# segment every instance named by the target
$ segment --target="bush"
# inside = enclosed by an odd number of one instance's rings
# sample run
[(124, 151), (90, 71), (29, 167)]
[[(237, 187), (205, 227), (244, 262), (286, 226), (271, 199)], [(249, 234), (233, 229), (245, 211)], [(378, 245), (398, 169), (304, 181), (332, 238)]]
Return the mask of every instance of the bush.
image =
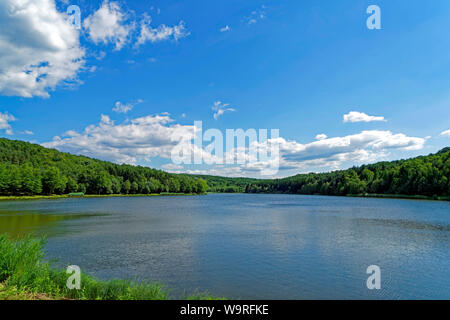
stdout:
[[(49, 263), (44, 261), (44, 251), (45, 239), (38, 239), (28, 236), (20, 240), (12, 240), (5, 235), (0, 235), (0, 285), (7, 291), (13, 291), (20, 296), (31, 296), (24, 293), (39, 293), (55, 298), (61, 298), (95, 300), (165, 300), (169, 299), (168, 291), (161, 285), (156, 283), (140, 282), (125, 280), (102, 281), (88, 275), (81, 274), (81, 290), (71, 290), (67, 288), (66, 283), (69, 275), (64, 271), (55, 270), (51, 268)], [(197, 293), (187, 299), (204, 300), (210, 300), (215, 299), (207, 294)]]
[(138, 283), (131, 281), (123, 280), (101, 281), (87, 275), (82, 274), (80, 290), (70, 290), (66, 287), (66, 283), (68, 276), (64, 271), (58, 271), (51, 269), (49, 263), (44, 262), (44, 254), (43, 247), (45, 243), (45, 239), (34, 239), (30, 236), (17, 241), (12, 240), (4, 235), (0, 235), (0, 282), (5, 283), (8, 287), (12, 287), (30, 292), (41, 293), (47, 294), (56, 297), (63, 297), (75, 299), (104, 300), (118, 300), (122, 299), (131, 300), (161, 300), (168, 299), (168, 292), (162, 288), (160, 284), (142, 283)]

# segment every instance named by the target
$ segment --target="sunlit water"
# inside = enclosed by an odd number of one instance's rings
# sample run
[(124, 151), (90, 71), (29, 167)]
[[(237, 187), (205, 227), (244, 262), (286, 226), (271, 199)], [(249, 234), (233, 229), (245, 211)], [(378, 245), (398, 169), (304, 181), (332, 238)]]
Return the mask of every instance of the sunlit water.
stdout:
[[(421, 298), (450, 299), (450, 202), (444, 202), (289, 195), (214, 194), (205, 196), (168, 197), (96, 198), (9, 202), (0, 202), (0, 232), (7, 232), (15, 236), (31, 232), (48, 235), (47, 253), (49, 259), (59, 259), (55, 266), (79, 265), (83, 272), (105, 279), (118, 278), (157, 281), (166, 285), (176, 296), (184, 292), (207, 291), (213, 295), (241, 299), (331, 299), (402, 299)], [(368, 265), (378, 265), (381, 269), (381, 290), (368, 290), (366, 286)]]

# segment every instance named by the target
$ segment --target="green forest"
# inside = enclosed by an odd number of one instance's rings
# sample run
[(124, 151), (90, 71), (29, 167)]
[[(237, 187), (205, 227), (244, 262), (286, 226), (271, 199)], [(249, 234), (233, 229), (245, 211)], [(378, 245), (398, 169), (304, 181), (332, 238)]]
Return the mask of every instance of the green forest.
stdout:
[(208, 187), (206, 182), (202, 179), (185, 175), (176, 175), (146, 167), (126, 165), (119, 165), (82, 156), (77, 156), (25, 142), (0, 138), (0, 195), (40, 195), (65, 194), (79, 192), (96, 195), (119, 194), (190, 193), (205, 193)]
[(262, 180), (251, 178), (234, 178), (217, 176), (203, 175), (195, 175), (195, 177), (199, 178), (206, 181), (208, 186), (208, 192), (221, 193), (244, 193), (248, 185), (257, 183)]
[(346, 170), (342, 170), (326, 173), (319, 173), (301, 174), (283, 179), (265, 180), (250, 183), (246, 186), (245, 193), (276, 193), (333, 195), (337, 196), (352, 195), (396, 195), (438, 197), (448, 197), (450, 193), (450, 148), (446, 147), (437, 153), (405, 160), (401, 160), (389, 162), (384, 162), (356, 167)]
[(333, 195), (339, 196), (352, 195), (396, 195), (438, 197), (450, 197), (450, 148), (443, 149), (437, 153), (405, 160), (382, 162), (326, 173), (315, 173), (303, 174), (281, 179), (261, 180), (249, 178), (232, 178), (203, 175), (173, 174), (147, 167), (115, 164), (82, 156), (77, 156), (25, 142), (0, 138), (0, 195), (7, 196), (65, 194), (77, 192), (95, 195), (122, 194), (200, 193), (211, 192), (242, 193), (276, 193)]

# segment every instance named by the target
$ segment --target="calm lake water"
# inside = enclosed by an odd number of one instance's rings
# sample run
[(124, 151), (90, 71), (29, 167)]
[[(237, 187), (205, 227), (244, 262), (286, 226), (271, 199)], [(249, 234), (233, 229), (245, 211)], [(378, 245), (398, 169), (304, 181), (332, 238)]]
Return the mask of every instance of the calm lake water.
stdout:
[[(31, 201), (0, 202), (0, 233), (7, 232), (15, 236), (30, 232), (48, 235), (47, 253), (49, 259), (58, 259), (55, 266), (79, 265), (83, 272), (105, 279), (118, 278), (157, 281), (166, 285), (175, 296), (184, 292), (207, 291), (216, 296), (241, 299), (356, 299), (360, 298), (377, 299), (450, 299), (450, 202), (287, 195), (212, 194), (205, 196), (93, 198)], [(381, 290), (368, 290), (366, 286), (368, 265), (378, 265), (381, 269)]]

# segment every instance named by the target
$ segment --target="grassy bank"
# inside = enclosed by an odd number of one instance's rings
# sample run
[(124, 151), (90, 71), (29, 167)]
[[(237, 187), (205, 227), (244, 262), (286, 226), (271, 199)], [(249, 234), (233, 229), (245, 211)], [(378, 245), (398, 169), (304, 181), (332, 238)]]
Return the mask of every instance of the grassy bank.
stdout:
[(398, 199), (402, 199), (423, 200), (429, 200), (446, 201), (450, 201), (450, 196), (435, 196), (433, 197), (421, 195), (411, 195), (389, 194), (350, 194), (346, 196), (352, 197), (356, 197), (377, 198), (383, 198)]
[[(208, 192), (203, 194), (183, 193), (171, 193), (149, 194), (121, 194), (99, 195), (86, 195), (79, 197), (75, 197), (67, 195), (51, 195), (47, 196), (43, 195), (27, 196), (0, 196), (0, 201), (42, 200), (45, 199), (52, 200), (56, 199), (77, 198), (98, 198), (121, 197), (143, 197), (166, 196), (194, 196), (210, 194), (222, 194), (227, 192)], [(349, 194), (345, 196), (352, 197), (381, 198), (402, 199), (430, 200), (443, 201), (450, 201), (450, 196), (435, 196), (433, 197), (421, 195), (412, 195), (390, 194)], [(235, 192), (229, 194), (251, 194), (253, 193), (236, 192)], [(275, 192), (273, 193), (263, 193), (266, 194), (286, 194), (279, 192)], [(320, 193), (315, 195), (321, 195)]]
[(28, 200), (41, 200), (45, 199), (52, 200), (56, 199), (75, 198), (95, 198), (118, 197), (142, 197), (165, 196), (185, 196), (202, 195), (204, 194), (182, 193), (162, 193), (158, 194), (121, 194), (99, 195), (85, 195), (77, 197), (66, 195), (44, 195), (22, 196), (0, 196), (0, 201)]
[[(102, 281), (82, 273), (81, 278), (81, 288), (72, 290), (67, 288), (66, 283), (69, 276), (64, 270), (54, 270), (49, 263), (44, 261), (44, 252), (43, 248), (45, 241), (41, 239), (34, 239), (29, 237), (16, 241), (10, 239), (5, 235), (0, 235), (0, 300), (11, 299), (27, 300), (60, 299), (105, 300), (167, 300), (173, 298), (169, 295), (169, 291), (161, 285), (156, 283), (138, 282), (123, 280)], [(185, 298), (193, 300), (210, 300), (215, 299), (207, 294), (197, 294)]]

